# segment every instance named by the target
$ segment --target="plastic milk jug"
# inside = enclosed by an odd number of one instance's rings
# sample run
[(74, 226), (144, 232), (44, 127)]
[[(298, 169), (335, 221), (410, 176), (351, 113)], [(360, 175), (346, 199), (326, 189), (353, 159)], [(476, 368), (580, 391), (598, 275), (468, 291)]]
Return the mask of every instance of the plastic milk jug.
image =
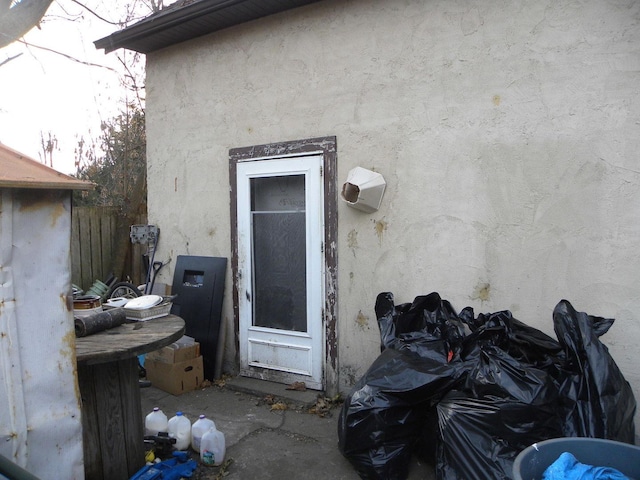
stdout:
[(149, 436), (151, 435), (155, 436), (160, 432), (168, 432), (168, 421), (166, 415), (158, 407), (154, 407), (153, 411), (146, 416), (145, 421), (145, 435)]
[(211, 420), (205, 417), (205, 415), (200, 415), (198, 420), (194, 422), (191, 428), (191, 448), (196, 452), (200, 453), (200, 448), (201, 440), (204, 434), (209, 431), (212, 427), (215, 428), (215, 423)]
[(223, 433), (217, 430), (214, 425), (208, 432), (204, 434), (201, 440), (201, 462), (207, 466), (220, 466), (224, 460), (225, 454), (225, 438)]
[(183, 451), (188, 449), (190, 443), (191, 427), (191, 422), (180, 411), (168, 421), (168, 430), (169, 436), (176, 439), (176, 442), (174, 446), (176, 450)]

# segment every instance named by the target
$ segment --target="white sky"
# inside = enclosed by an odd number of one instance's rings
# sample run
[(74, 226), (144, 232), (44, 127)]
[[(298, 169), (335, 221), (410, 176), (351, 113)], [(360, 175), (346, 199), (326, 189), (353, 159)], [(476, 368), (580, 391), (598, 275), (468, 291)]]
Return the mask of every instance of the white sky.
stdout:
[[(123, 101), (129, 93), (121, 86), (118, 74), (105, 68), (83, 65), (46, 51), (15, 43), (0, 50), (0, 63), (22, 51), (22, 55), (0, 66), (0, 142), (46, 164), (41, 145), (41, 131), (46, 139), (49, 132), (58, 139), (58, 150), (53, 153), (53, 168), (64, 173), (75, 173), (74, 149), (80, 136), (97, 138), (100, 132), (100, 121), (116, 116), (122, 109)], [(93, 42), (116, 31), (119, 27), (101, 21), (72, 2), (61, 0), (65, 13), (56, 1), (50, 8), (39, 30), (35, 28), (24, 37), (25, 41), (67, 54), (83, 61), (110, 66), (121, 72), (125, 71), (115, 55), (132, 57), (133, 52), (121, 50), (106, 55), (94, 47)], [(124, 17), (126, 0), (87, 0), (85, 4), (105, 18), (114, 21)], [(77, 21), (67, 20), (78, 15)]]

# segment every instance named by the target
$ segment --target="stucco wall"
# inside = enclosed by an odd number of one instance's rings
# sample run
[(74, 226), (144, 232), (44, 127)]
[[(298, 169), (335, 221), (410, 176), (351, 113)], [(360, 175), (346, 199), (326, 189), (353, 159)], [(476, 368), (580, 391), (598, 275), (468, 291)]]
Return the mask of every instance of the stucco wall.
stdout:
[[(373, 306), (377, 293), (392, 290), (398, 303), (410, 301), (417, 295), (437, 291), (458, 309), (472, 305), (477, 313), (510, 309), (516, 318), (553, 335), (551, 313), (558, 300), (566, 298), (579, 310), (617, 320), (604, 340), (640, 399), (640, 375), (637, 370), (640, 347), (640, 162), (640, 3), (633, 0), (542, 1), (538, 2), (419, 0), (389, 1), (327, 1), (234, 28), (147, 56), (147, 109), (150, 221), (162, 227), (159, 258), (186, 254), (230, 256), (228, 153), (229, 148), (330, 135), (337, 136), (340, 182), (355, 165), (382, 172), (388, 185), (380, 210), (369, 215), (339, 204), (338, 252), (340, 385), (346, 391), (379, 353), (379, 337)], [(225, 322), (232, 326), (231, 279), (229, 272), (224, 307)], [(234, 363), (233, 335), (227, 327), (226, 366)], [(167, 269), (164, 280), (170, 282), (172, 270)]]

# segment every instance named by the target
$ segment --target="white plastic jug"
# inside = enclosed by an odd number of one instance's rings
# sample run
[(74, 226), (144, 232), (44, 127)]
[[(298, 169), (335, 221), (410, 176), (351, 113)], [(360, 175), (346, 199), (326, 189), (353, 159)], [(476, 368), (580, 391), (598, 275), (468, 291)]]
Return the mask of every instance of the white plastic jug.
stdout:
[(166, 415), (158, 407), (154, 407), (153, 411), (146, 416), (145, 421), (145, 435), (158, 435), (159, 432), (168, 432), (168, 421)]
[(220, 466), (224, 460), (225, 454), (225, 438), (223, 433), (217, 430), (214, 425), (208, 432), (203, 435), (201, 442), (201, 462), (207, 466)]
[(168, 430), (169, 436), (176, 439), (176, 442), (174, 446), (175, 449), (181, 451), (187, 450), (190, 444), (191, 423), (185, 415), (180, 411), (168, 421)]
[(215, 423), (204, 415), (200, 415), (198, 420), (194, 422), (191, 428), (191, 448), (196, 452), (200, 453), (200, 448), (201, 440), (204, 434), (209, 431), (212, 427), (215, 428)]

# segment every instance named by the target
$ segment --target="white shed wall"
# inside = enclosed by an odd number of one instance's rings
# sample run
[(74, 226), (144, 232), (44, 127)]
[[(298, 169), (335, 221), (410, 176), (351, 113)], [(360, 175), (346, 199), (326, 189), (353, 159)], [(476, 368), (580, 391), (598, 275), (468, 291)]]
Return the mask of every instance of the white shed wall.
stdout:
[[(181, 254), (230, 256), (228, 152), (229, 148), (330, 135), (337, 136), (340, 182), (355, 165), (382, 173), (388, 185), (379, 211), (368, 215), (339, 204), (338, 283), (338, 327), (340, 388), (347, 391), (379, 353), (379, 335), (373, 308), (377, 293), (392, 290), (398, 303), (410, 301), (417, 295), (437, 291), (459, 309), (472, 305), (477, 313), (510, 309), (515, 317), (552, 335), (552, 309), (562, 297), (590, 314), (617, 318), (604, 340), (640, 400), (640, 375), (637, 369), (640, 338), (640, 166), (640, 2), (633, 0), (559, 0), (538, 2), (419, 0), (339, 0), (327, 1), (240, 26), (147, 56), (147, 111), (150, 221), (163, 229), (158, 256), (163, 259)], [(229, 367), (235, 360), (230, 272), (223, 312), (227, 325), (225, 361)], [(168, 269), (163, 280), (170, 283), (172, 272)]]
[(0, 380), (0, 453), (40, 479), (84, 479), (80, 399), (76, 375), (75, 338), (72, 308), (66, 301), (71, 290), (70, 269), (71, 191), (56, 191), (0, 189)]

